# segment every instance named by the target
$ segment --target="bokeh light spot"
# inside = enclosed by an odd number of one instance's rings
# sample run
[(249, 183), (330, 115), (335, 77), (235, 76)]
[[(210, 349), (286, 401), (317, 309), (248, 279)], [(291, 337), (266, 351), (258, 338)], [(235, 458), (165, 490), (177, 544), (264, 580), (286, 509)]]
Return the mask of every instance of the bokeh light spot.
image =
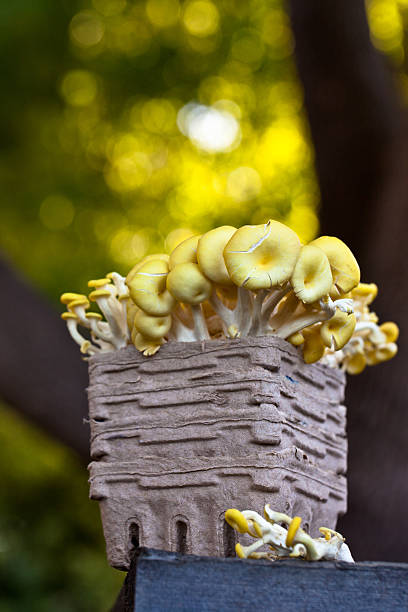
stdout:
[(96, 13), (89, 11), (81, 11), (72, 18), (70, 25), (70, 32), (71, 40), (76, 44), (82, 47), (87, 48), (94, 46), (101, 42), (104, 35), (105, 28), (100, 18)]
[(61, 84), (61, 93), (67, 103), (72, 106), (81, 107), (90, 105), (95, 99), (98, 91), (97, 80), (93, 74), (84, 70), (73, 70), (66, 73)]
[(150, 131), (156, 133), (169, 133), (176, 128), (176, 112), (174, 107), (170, 101), (165, 99), (150, 99), (143, 105), (142, 112), (142, 121), (145, 127)]
[(126, 7), (126, 0), (92, 0), (92, 4), (97, 11), (103, 15), (108, 17), (111, 16), (118, 15), (123, 12)]
[(73, 204), (69, 199), (62, 195), (55, 194), (47, 197), (41, 204), (39, 211), (39, 217), (44, 226), (51, 230), (60, 230), (66, 228), (71, 225), (74, 217), (75, 211)]
[(185, 6), (183, 18), (184, 25), (190, 34), (199, 37), (205, 37), (213, 34), (217, 31), (219, 23), (219, 14), (215, 5), (211, 2), (207, 0), (193, 0)]
[(251, 167), (238, 167), (229, 174), (227, 181), (227, 193), (235, 200), (241, 202), (251, 200), (258, 196), (262, 187), (261, 179), (257, 171)]
[(259, 64), (264, 54), (264, 45), (257, 31), (255, 30), (243, 29), (238, 31), (234, 38), (231, 50), (231, 54), (234, 59), (246, 64)]
[(160, 28), (170, 27), (176, 24), (179, 18), (180, 12), (180, 6), (178, 0), (147, 0), (146, 7), (146, 12), (148, 17), (152, 24)]
[(133, 265), (145, 255), (149, 247), (149, 239), (144, 231), (138, 231), (136, 232), (128, 228), (122, 228), (114, 233), (110, 243), (110, 251), (113, 258), (116, 262), (129, 266)]
[(229, 151), (239, 144), (241, 132), (239, 124), (237, 120), (230, 112), (192, 102), (181, 108), (177, 117), (177, 123), (181, 132), (187, 136), (197, 147), (206, 151), (215, 153)]

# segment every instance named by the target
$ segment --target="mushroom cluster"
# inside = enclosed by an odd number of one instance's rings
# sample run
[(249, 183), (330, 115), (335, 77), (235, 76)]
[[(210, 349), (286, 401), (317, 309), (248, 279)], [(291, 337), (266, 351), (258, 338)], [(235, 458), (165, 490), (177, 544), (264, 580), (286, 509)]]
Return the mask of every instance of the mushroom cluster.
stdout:
[[(322, 236), (303, 246), (296, 233), (282, 223), (270, 220), (266, 224), (240, 227), (221, 226), (201, 235), (191, 236), (176, 246), (170, 254), (155, 254), (146, 256), (131, 269), (125, 278), (115, 272), (87, 284), (92, 290), (89, 296), (65, 292), (60, 300), (67, 305), (67, 312), (62, 315), (74, 340), (80, 345), (82, 353), (90, 355), (102, 351), (119, 349), (131, 343), (146, 356), (154, 355), (163, 343), (169, 341), (189, 341), (274, 335), (302, 348), (304, 360), (309, 364), (321, 360), (334, 367), (339, 366), (351, 373), (362, 371), (366, 364), (375, 364), (395, 355), (398, 327), (390, 322), (378, 327), (376, 315), (367, 309), (376, 291), (375, 285), (361, 284), (358, 263), (346, 244), (335, 237)], [(87, 312), (91, 301), (96, 302), (105, 319), (99, 313)], [(77, 326), (87, 327), (89, 339), (82, 336)]]
[[(248, 534), (257, 540), (247, 547), (237, 542), (235, 549), (238, 557), (243, 558), (263, 558), (274, 560), (284, 557), (299, 558), (310, 561), (327, 560), (336, 560), (350, 562), (354, 562), (353, 558), (343, 536), (339, 533), (326, 527), (320, 527), (319, 530), (324, 537), (313, 538), (300, 527), (302, 518), (296, 516), (292, 518), (288, 515), (272, 510), (267, 503), (264, 508), (264, 517), (251, 510), (240, 511), (236, 509), (228, 509), (225, 514), (225, 519), (230, 526), (240, 534)], [(263, 546), (268, 546), (268, 551), (257, 552)]]

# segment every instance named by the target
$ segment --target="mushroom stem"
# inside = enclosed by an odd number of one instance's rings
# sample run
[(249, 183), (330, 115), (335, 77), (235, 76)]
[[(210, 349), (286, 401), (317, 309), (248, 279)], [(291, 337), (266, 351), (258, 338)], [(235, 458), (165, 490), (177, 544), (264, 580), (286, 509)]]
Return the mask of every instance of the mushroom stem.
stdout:
[(301, 314), (286, 322), (275, 332), (278, 337), (285, 338), (307, 327), (319, 322), (328, 321), (335, 313), (336, 309), (332, 300), (329, 297), (328, 300), (319, 300), (319, 305), (321, 306), (321, 310), (312, 312), (313, 313), (308, 312)]
[(205, 318), (203, 313), (201, 304), (197, 305), (190, 305), (194, 322), (194, 329), (195, 335), (197, 340), (209, 340), (210, 336), (206, 325)]
[(96, 299), (98, 306), (103, 314), (110, 327), (112, 331), (112, 339), (111, 341), (117, 349), (124, 348), (127, 343), (127, 339), (122, 330), (121, 326), (111, 308), (109, 301), (106, 297), (100, 297)]
[(252, 293), (248, 290), (242, 287), (238, 287), (237, 294), (238, 296), (236, 308), (234, 309), (235, 317), (237, 324), (238, 329), (241, 333), (241, 337), (248, 335), (248, 330), (251, 324), (251, 320), (252, 306), (253, 300)]
[[(73, 339), (81, 348), (88, 343), (90, 345), (89, 341), (84, 338), (79, 332), (77, 327), (78, 323), (78, 319), (70, 318), (66, 320), (68, 330), (70, 334)], [(97, 348), (92, 346), (93, 350), (89, 347), (86, 352), (89, 354), (93, 354), (95, 352), (99, 352)]]
[(212, 293), (208, 300), (214, 310), (218, 315), (221, 319), (223, 323), (223, 327), (225, 326), (224, 333), (226, 336), (226, 330), (237, 321), (235, 321), (234, 311), (230, 310), (220, 299), (214, 289)]
[(97, 339), (110, 344), (113, 350), (114, 339), (112, 334), (108, 331), (110, 328), (108, 323), (104, 322), (92, 318), (87, 320), (89, 325), (92, 333)]
[(375, 344), (381, 344), (386, 342), (386, 337), (384, 333), (379, 329), (378, 325), (373, 322), (365, 321), (361, 321), (356, 324), (355, 328), (354, 333), (368, 331), (368, 335), (370, 340)]
[(172, 327), (169, 333), (169, 336), (180, 342), (192, 342), (197, 340), (196, 336), (194, 331), (183, 323), (174, 312), (172, 315)]
[(266, 289), (261, 289), (255, 293), (253, 301), (253, 309), (252, 313), (251, 322), (247, 335), (250, 336), (255, 336), (259, 335), (259, 333), (263, 319), (262, 316), (262, 309), (265, 298), (268, 293)]
[(291, 287), (289, 283), (286, 283), (282, 288), (276, 289), (270, 292), (268, 296), (264, 302), (262, 306), (262, 319), (267, 323), (273, 311), (282, 298), (290, 291)]

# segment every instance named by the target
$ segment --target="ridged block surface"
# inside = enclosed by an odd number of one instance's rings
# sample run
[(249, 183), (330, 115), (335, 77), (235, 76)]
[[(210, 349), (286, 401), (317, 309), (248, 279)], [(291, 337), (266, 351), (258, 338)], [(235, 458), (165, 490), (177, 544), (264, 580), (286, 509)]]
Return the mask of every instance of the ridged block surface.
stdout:
[(346, 466), (347, 444), (345, 434), (346, 410), (342, 404), (345, 380), (342, 372), (319, 365), (306, 365), (293, 347), (278, 337), (187, 343), (168, 343), (152, 358), (145, 358), (132, 347), (91, 357), (89, 364), (90, 385), (88, 390), (91, 427), (91, 454), (93, 461), (90, 465), (91, 498), (99, 499), (109, 561), (115, 567), (128, 568), (132, 534), (137, 528), (140, 545), (170, 550), (180, 547), (180, 524), (184, 525), (182, 537), (183, 552), (221, 556), (231, 547), (231, 534), (224, 528), (223, 513), (229, 507), (261, 510), (268, 501), (274, 509), (302, 516), (312, 533), (321, 525), (334, 528), (339, 514), (346, 510)]

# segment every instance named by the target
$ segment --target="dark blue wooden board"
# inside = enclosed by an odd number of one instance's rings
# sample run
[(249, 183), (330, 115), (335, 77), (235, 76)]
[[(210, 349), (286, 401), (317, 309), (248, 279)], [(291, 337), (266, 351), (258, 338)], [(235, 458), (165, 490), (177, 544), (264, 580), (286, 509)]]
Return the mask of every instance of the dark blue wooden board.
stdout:
[(246, 612), (325, 612), (333, 610), (341, 612), (391, 612), (408, 611), (408, 564), (370, 562), (353, 564), (329, 562), (304, 562), (296, 560), (286, 560), (273, 563), (261, 560), (220, 559), (192, 556), (147, 549), (140, 549), (115, 607), (114, 611), (160, 612), (167, 611), (190, 612)]

